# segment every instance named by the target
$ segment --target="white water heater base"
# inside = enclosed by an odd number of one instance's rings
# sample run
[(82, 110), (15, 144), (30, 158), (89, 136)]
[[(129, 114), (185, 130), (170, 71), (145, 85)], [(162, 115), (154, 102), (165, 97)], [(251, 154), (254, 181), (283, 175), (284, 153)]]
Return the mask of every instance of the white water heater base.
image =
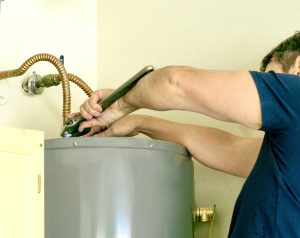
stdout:
[(194, 188), (193, 163), (186, 149), (178, 145), (166, 142), (147, 139), (125, 138), (107, 138), (92, 137), (88, 138), (76, 138), (45, 140), (45, 238), (193, 238), (193, 230)]

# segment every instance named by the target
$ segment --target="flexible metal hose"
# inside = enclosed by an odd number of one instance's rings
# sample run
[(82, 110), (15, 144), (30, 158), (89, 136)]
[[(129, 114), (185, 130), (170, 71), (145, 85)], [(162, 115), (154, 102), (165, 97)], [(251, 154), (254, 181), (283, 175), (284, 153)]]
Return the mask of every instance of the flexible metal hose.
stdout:
[(67, 118), (67, 114), (69, 114), (71, 109), (71, 103), (70, 88), (68, 76), (63, 64), (61, 63), (59, 59), (52, 55), (45, 53), (40, 53), (42, 54), (37, 54), (33, 56), (28, 59), (17, 69), (6, 71), (4, 71), (0, 72), (0, 80), (2, 79), (20, 76), (24, 74), (31, 66), (37, 62), (42, 61), (47, 61), (51, 63), (55, 66), (59, 73), (62, 82), (63, 96), (63, 123), (64, 125)]
[(92, 95), (93, 91), (84, 81), (75, 75), (71, 74), (68, 74), (69, 78), (69, 82), (70, 81), (74, 83), (82, 89), (87, 95), (89, 98)]
[[(43, 76), (40, 80), (37, 81), (35, 86), (38, 88), (43, 87), (50, 87), (59, 85), (62, 80), (61, 81), (61, 76), (58, 74), (51, 74)], [(67, 76), (68, 74), (69, 81), (74, 83), (84, 91), (89, 98), (92, 95), (93, 91), (84, 81), (77, 76), (73, 74), (68, 73)]]

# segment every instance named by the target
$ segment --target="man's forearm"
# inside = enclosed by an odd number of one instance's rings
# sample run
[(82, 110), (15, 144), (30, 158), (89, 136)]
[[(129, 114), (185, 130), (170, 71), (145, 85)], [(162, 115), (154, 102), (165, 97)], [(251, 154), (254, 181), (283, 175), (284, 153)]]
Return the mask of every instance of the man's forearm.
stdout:
[(168, 121), (148, 116), (143, 119), (143, 115), (136, 124), (136, 130), (154, 139), (164, 140), (183, 145), (187, 148), (194, 158), (203, 164), (211, 168), (242, 177), (247, 177), (251, 170), (256, 160), (261, 144), (261, 139), (245, 138), (239, 137), (218, 129), (199, 126), (182, 124)]

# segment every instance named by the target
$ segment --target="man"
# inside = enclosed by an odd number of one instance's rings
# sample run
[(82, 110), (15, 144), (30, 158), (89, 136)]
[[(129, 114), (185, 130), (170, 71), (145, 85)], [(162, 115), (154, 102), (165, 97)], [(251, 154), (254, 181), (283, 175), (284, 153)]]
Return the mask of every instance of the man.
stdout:
[[(80, 130), (86, 127), (94, 127), (89, 136), (100, 131), (99, 136), (132, 136), (142, 132), (152, 138), (169, 141), (184, 145), (195, 159), (211, 168), (235, 175), (247, 178), (235, 206), (229, 233), (229, 237), (245, 238), (250, 237), (300, 237), (300, 88), (300, 32), (296, 32), (293, 36), (285, 40), (270, 52), (262, 61), (261, 70), (266, 72), (231, 71), (211, 71), (187, 67), (167, 67), (156, 70), (142, 78), (131, 90), (104, 112), (98, 104), (111, 90), (98, 90), (81, 106), (80, 113), (88, 120), (81, 124)], [(265, 131), (264, 139), (242, 138), (217, 129), (176, 123), (144, 115), (134, 115), (124, 116), (140, 108), (146, 108), (156, 110), (181, 110), (198, 112), (220, 120), (237, 123), (252, 129), (259, 129)], [(104, 132), (99, 129), (110, 125)]]

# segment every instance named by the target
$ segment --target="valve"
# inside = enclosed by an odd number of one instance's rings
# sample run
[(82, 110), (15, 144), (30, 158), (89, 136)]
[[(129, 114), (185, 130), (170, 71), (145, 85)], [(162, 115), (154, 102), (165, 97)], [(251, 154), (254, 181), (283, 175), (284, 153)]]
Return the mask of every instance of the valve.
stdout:
[(194, 222), (208, 222), (213, 220), (214, 218), (216, 205), (213, 206), (215, 207), (203, 208), (195, 208), (193, 212), (193, 218)]
[(22, 87), (25, 92), (31, 94), (39, 95), (43, 92), (44, 88), (42, 87), (36, 87), (36, 85), (37, 81), (41, 80), (42, 77), (34, 72), (33, 72), (31, 76), (28, 78), (26, 78), (22, 84)]

